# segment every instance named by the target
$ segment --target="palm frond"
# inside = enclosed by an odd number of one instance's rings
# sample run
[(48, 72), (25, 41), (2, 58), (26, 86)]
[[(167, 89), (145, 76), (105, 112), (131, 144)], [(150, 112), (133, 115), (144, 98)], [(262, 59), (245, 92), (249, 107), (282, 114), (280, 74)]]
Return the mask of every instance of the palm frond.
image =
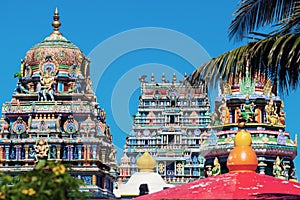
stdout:
[(292, 33), (298, 33), (300, 32), (300, 28), (299, 24), (300, 20), (300, 1), (296, 1), (295, 4), (292, 14), (292, 15), (285, 19), (280, 23), (282, 23), (281, 28), (275, 31), (275, 34), (280, 35), (282, 35)]
[(234, 79), (242, 74), (245, 73), (246, 66), (249, 65), (250, 75), (255, 76), (256, 72), (261, 72), (267, 74), (272, 81), (279, 83), (279, 89), (282, 94), (288, 94), (290, 90), (296, 89), (299, 83), (300, 48), (300, 34), (289, 34), (281, 36), (271, 36), (259, 41), (250, 43), (227, 52), (208, 61), (195, 70), (188, 78), (192, 85), (201, 80), (206, 80), (212, 87), (220, 78), (227, 81), (230, 77)]
[(229, 28), (229, 39), (235, 39), (235, 41), (240, 41), (246, 36), (250, 33), (266, 25), (271, 25), (275, 23), (276, 24), (281, 21), (288, 18), (292, 15), (294, 10), (295, 2), (299, 2), (299, 0), (242, 0), (239, 5), (239, 7), (234, 13), (234, 17)]

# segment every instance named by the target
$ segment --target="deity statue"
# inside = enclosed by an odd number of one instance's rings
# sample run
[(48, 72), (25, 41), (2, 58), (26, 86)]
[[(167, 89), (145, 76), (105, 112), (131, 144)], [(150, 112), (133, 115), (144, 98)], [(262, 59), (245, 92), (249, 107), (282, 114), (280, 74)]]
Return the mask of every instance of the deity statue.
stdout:
[(41, 76), (40, 82), (41, 82), (43, 86), (42, 87), (42, 88), (51, 89), (51, 85), (54, 81), (54, 78), (50, 76), (49, 72), (50, 73), (47, 69), (45, 72), (45, 75), (43, 76)]
[(56, 131), (59, 132), (61, 129), (60, 123), (61, 121), (61, 116), (63, 115), (59, 114), (55, 122)]
[(36, 154), (34, 149), (31, 145), (29, 148), (29, 154), (28, 152), (29, 158), (34, 158)]
[(56, 147), (54, 145), (51, 149), (51, 153), (49, 154), (51, 154), (51, 158), (56, 159), (57, 153)]
[(220, 114), (220, 119), (219, 117), (221, 124), (228, 124), (230, 121), (230, 113), (228, 107), (226, 106), (226, 102), (227, 101), (223, 100), (221, 105), (219, 106), (218, 110)]
[(48, 130), (48, 126), (43, 119), (39, 124), (38, 129), (38, 130), (43, 131), (47, 131)]
[(80, 80), (76, 80), (75, 85), (75, 89), (76, 93), (83, 93), (84, 92), (82, 88), (81, 81)]
[(223, 94), (226, 95), (232, 94), (231, 85), (232, 84), (226, 83), (224, 85), (224, 89)]
[(89, 93), (87, 94), (92, 93), (93, 93), (92, 86), (92, 79), (91, 81), (90, 76), (88, 76), (86, 82), (86, 93)]
[(276, 103), (273, 102), (273, 99), (270, 99), (270, 100), (266, 106), (265, 105), (266, 117), (267, 121), (271, 123), (273, 125), (279, 124), (278, 123), (278, 115), (276, 111), (277, 111), (277, 108)]
[(285, 115), (286, 117), (284, 110), (283, 111), (284, 107), (284, 103), (282, 100), (279, 113), (279, 118), (278, 118), (281, 125), (285, 125)]
[(263, 93), (268, 96), (271, 96), (272, 94), (272, 86), (273, 88), (272, 82), (268, 79), (264, 86), (264, 90)]
[(70, 67), (69, 76), (72, 78), (76, 78), (77, 74), (77, 68), (76, 64), (74, 64)]
[(255, 122), (255, 116), (258, 114), (256, 113), (255, 112), (255, 105), (252, 101), (252, 103), (250, 103), (249, 97), (250, 96), (246, 95), (245, 103), (242, 104), (238, 110), (239, 117), (239, 121), (240, 120), (247, 122)]
[(212, 172), (211, 165), (207, 165), (206, 167), (207, 167), (206, 173), (207, 177), (212, 176)]
[(218, 119), (218, 115), (215, 113), (213, 113), (210, 115), (211, 119), (211, 125), (219, 125), (219, 123), (220, 123)]
[(102, 110), (101, 108), (100, 113), (100, 119), (104, 124), (106, 121), (106, 113), (103, 108)]
[(215, 157), (214, 162), (214, 167), (212, 169), (212, 175), (215, 176), (222, 174), (221, 173), (221, 167), (217, 157)]
[(24, 79), (28, 79), (31, 75), (31, 67), (27, 64), (25, 64), (24, 77)]
[(49, 148), (48, 142), (46, 141), (42, 138), (40, 138), (40, 139), (36, 141), (36, 143), (34, 147), (36, 153), (35, 158), (37, 163), (40, 157), (42, 159), (46, 157), (47, 157), (47, 155)]
[(50, 76), (49, 72), (47, 69), (44, 76), (41, 76), (40, 81), (41, 85), (42, 84), (40, 89), (38, 90), (38, 94), (42, 96), (44, 100), (47, 100), (47, 93), (50, 96), (51, 100), (54, 100), (54, 96), (53, 95), (55, 92), (55, 82), (54, 77)]
[(281, 166), (280, 167), (282, 160), (280, 160), (279, 156), (277, 156), (273, 166), (273, 175), (277, 178), (284, 179), (284, 172)]
[(28, 122), (28, 126), (27, 127), (29, 131), (31, 128), (32, 118), (32, 114), (29, 114)]
[(112, 149), (109, 155), (109, 161), (111, 162), (115, 162), (116, 161), (116, 157), (115, 154), (116, 156), (116, 152), (115, 148), (112, 148)]
[(110, 128), (108, 124), (106, 127), (105, 125), (105, 133), (108, 137), (110, 134)]

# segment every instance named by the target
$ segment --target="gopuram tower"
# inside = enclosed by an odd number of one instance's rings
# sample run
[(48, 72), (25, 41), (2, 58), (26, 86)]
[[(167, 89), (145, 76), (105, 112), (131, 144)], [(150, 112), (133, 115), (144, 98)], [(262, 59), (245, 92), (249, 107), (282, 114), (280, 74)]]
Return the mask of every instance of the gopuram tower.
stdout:
[(112, 191), (115, 178), (115, 169), (117, 165), (115, 156), (116, 151), (112, 141), (112, 134), (106, 122), (106, 113), (98, 104), (91, 86), (89, 59), (85, 57), (81, 50), (63, 36), (59, 29), (60, 25), (58, 9), (54, 14), (52, 26), (55, 30), (41, 42), (33, 46), (26, 54), (25, 59), (21, 61), (20, 71), (14, 74), (18, 78), (17, 87), (12, 96), (12, 100), (2, 105), (2, 118), (0, 122), (0, 171), (8, 172), (14, 175), (25, 171), (32, 170), (39, 159), (44, 158), (72, 165), (72, 175), (76, 178), (82, 178), (86, 184), (85, 190), (93, 190), (94, 196), (107, 197), (113, 197)]
[(138, 172), (137, 161), (140, 156), (145, 152), (149, 152), (156, 162), (154, 170), (157, 173), (168, 183), (173, 184), (181, 184), (203, 177), (205, 158), (200, 155), (200, 146), (202, 142), (202, 134), (206, 133), (210, 120), (210, 106), (209, 99), (207, 95), (207, 85), (203, 82), (197, 86), (191, 86), (186, 80), (187, 76), (185, 76), (183, 81), (178, 81), (175, 73), (171, 81), (166, 80), (164, 73), (160, 82), (156, 82), (153, 73), (151, 79), (148, 83), (144, 76), (140, 77), (141, 92), (140, 101), (137, 112), (134, 116), (132, 130), (126, 141), (124, 155), (121, 160), (121, 164), (119, 168), (120, 177), (125, 183), (134, 173)]
[(294, 141), (291, 137), (289, 133), (285, 131), (286, 122), (285, 124), (286, 115), (284, 111), (284, 102), (277, 94), (277, 88), (265, 74), (258, 72), (254, 78), (248, 72), (235, 79), (231, 78), (226, 81), (221, 83), (219, 94), (215, 101), (215, 107), (211, 122), (211, 129), (205, 134), (203, 134), (203, 142), (200, 148), (201, 153), (206, 159), (206, 176), (216, 175), (228, 172), (226, 165), (227, 159), (230, 152), (234, 146), (234, 138), (238, 130), (238, 123), (245, 123), (245, 129), (252, 135), (252, 146), (258, 158), (258, 164), (257, 173), (265, 174), (288, 180), (295, 180), (295, 167), (293, 161), (297, 154), (297, 134)]

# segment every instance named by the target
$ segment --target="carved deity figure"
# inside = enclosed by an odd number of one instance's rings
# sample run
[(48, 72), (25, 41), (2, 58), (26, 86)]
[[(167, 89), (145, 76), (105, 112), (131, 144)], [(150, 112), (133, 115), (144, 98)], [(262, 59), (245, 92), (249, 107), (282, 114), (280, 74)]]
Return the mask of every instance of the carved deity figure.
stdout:
[(239, 120), (242, 120), (246, 122), (255, 122), (255, 115), (256, 117), (257, 113), (255, 113), (255, 105), (252, 101), (252, 103), (250, 103), (249, 97), (247, 94), (245, 101), (246, 102), (241, 105), (239, 111), (238, 109), (238, 113), (240, 118)]
[(25, 64), (24, 75), (24, 79), (28, 79), (31, 75), (31, 67), (27, 64)]
[(209, 166), (205, 166), (207, 167), (206, 174), (208, 177), (213, 175), (212, 172), (211, 165), (207, 165)]
[(88, 76), (86, 82), (86, 93), (89, 93), (87, 94), (93, 93), (92, 86), (92, 81), (90, 77), (91, 76)]
[(211, 119), (211, 125), (219, 125), (218, 115), (215, 113), (213, 113), (210, 115)]
[(219, 117), (221, 124), (226, 124), (230, 123), (230, 113), (228, 107), (226, 106), (226, 102), (227, 101), (223, 100), (221, 105), (219, 106), (218, 110), (220, 114), (220, 117)]
[(47, 100), (47, 93), (50, 96), (51, 100), (54, 100), (54, 96), (53, 95), (55, 91), (55, 86), (54, 88), (55, 82), (54, 77), (50, 76), (49, 72), (47, 69), (44, 76), (41, 76), (40, 80), (41, 86), (37, 85), (37, 90), (39, 97), (38, 101), (39, 99), (40, 101), (42, 97), (44, 99), (42, 100)]
[(217, 157), (215, 157), (214, 162), (214, 167), (212, 169), (212, 175), (215, 176), (222, 174), (221, 173), (221, 167)]
[(46, 141), (42, 138), (40, 138), (40, 139), (36, 141), (36, 143), (34, 147), (36, 153), (35, 158), (37, 163), (40, 157), (42, 159), (46, 157), (47, 157), (47, 155), (49, 148), (48, 142)]
[(283, 111), (284, 107), (284, 103), (282, 100), (279, 113), (279, 118), (278, 118), (281, 125), (285, 125), (285, 115), (286, 117), (284, 110)]
[(104, 124), (106, 121), (106, 113), (103, 108), (102, 110), (101, 108), (100, 113), (100, 119)]
[(116, 160), (116, 155), (115, 157), (116, 153), (116, 151), (113, 147), (109, 155), (109, 161), (111, 162), (115, 162)]
[(281, 161), (279, 157), (280, 156), (277, 156), (273, 166), (273, 175), (277, 178), (284, 179), (284, 172), (281, 166), (282, 159)]
[(273, 125), (278, 124), (278, 115), (276, 111), (277, 111), (277, 108), (276, 103), (273, 102), (273, 99), (270, 99), (270, 100), (266, 106), (265, 105), (266, 117), (267, 121), (271, 123)]
[(48, 69), (47, 71), (46, 69), (45, 74), (43, 77), (42, 75), (40, 80), (43, 85), (42, 88), (48, 89), (49, 90), (51, 89), (51, 85), (54, 81), (54, 78), (50, 76)]

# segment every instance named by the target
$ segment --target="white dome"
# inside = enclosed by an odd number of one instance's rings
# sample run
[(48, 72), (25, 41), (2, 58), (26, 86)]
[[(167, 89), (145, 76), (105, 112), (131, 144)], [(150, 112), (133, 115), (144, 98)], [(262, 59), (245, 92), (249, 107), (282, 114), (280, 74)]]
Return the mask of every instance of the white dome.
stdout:
[(141, 184), (148, 184), (149, 194), (163, 190), (164, 188), (173, 187), (173, 185), (169, 184), (166, 183), (159, 174), (152, 172), (138, 172), (134, 174), (130, 177), (130, 178), (126, 184), (122, 184), (117, 187), (119, 188), (114, 190), (114, 193), (116, 197), (127, 196), (138, 196), (140, 192), (139, 188)]

